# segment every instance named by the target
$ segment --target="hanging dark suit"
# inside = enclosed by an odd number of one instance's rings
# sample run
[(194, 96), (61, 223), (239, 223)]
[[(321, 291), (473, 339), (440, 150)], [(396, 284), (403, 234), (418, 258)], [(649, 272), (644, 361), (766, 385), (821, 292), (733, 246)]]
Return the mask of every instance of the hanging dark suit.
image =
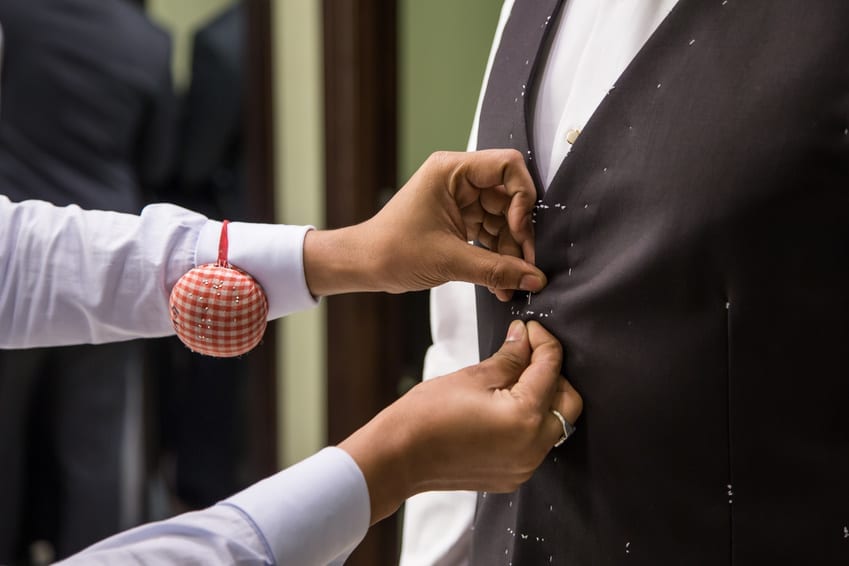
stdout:
[[(167, 180), (174, 141), (175, 102), (170, 79), (170, 38), (146, 18), (139, 8), (124, 0), (0, 0), (0, 18), (4, 39), (0, 117), (0, 191), (13, 200), (40, 199), (59, 204), (138, 213), (148, 192)], [(0, 352), (0, 563), (10, 563), (26, 555), (29, 542), (38, 539), (50, 540), (60, 558), (141, 520), (140, 403), (141, 345), (134, 342), (116, 344)]]
[[(513, 317), (540, 321), (564, 343), (564, 373), (584, 396), (585, 408), (576, 435), (550, 455), (528, 483), (510, 495), (480, 494), (474, 530), (474, 564), (671, 565), (849, 564), (849, 270), (849, 66), (843, 62), (849, 50), (849, 4), (836, 0), (681, 0), (607, 94), (542, 197), (535, 215), (537, 262), (550, 279), (542, 293), (501, 305), (485, 290), (477, 292), (481, 358), (497, 350)], [(521, 151), (536, 176), (530, 129), (534, 95), (520, 97), (522, 84), (537, 85), (562, 2), (554, 0), (516, 0), (495, 60), (480, 115), (479, 148), (514, 147)]]
[(246, 13), (243, 3), (237, 2), (198, 30), (193, 40), (191, 85), (183, 103), (179, 148), (176, 170), (176, 192), (167, 194), (190, 205), (193, 210), (201, 209), (211, 217), (245, 221), (246, 211), (243, 168), (244, 164), (243, 123), (245, 40)]
[[(212, 218), (247, 220), (243, 167), (244, 158), (243, 123), (245, 36), (246, 18), (244, 4), (237, 2), (215, 17), (196, 32), (193, 40), (191, 85), (184, 101), (174, 188), (164, 195), (166, 199), (203, 212)], [(247, 482), (242, 472), (248, 360), (240, 358), (215, 358), (192, 353), (175, 337), (159, 340), (155, 347), (167, 354), (157, 358), (161, 413), (161, 434), (164, 451), (173, 453), (175, 494), (182, 504), (192, 509), (207, 507), (245, 487)]]

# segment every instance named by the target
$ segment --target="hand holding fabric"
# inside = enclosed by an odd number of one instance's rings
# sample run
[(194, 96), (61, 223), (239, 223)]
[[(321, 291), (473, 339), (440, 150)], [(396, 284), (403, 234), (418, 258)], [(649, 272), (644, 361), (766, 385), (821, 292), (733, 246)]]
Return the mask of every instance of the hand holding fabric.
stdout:
[(562, 349), (558, 341), (538, 323), (514, 321), (502, 348), (489, 359), (454, 373), (421, 383), (338, 446), (352, 456), (364, 474), (369, 489), (372, 524), (389, 515), (409, 496), (428, 490), (466, 490), (511, 492), (530, 477), (563, 432), (562, 426), (550, 409), (556, 409), (573, 425), (583, 410), (582, 398), (560, 374)]

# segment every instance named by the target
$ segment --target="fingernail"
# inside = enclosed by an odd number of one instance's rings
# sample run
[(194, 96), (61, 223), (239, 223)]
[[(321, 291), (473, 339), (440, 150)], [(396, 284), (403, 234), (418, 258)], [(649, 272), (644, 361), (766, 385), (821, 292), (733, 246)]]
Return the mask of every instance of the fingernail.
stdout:
[(543, 281), (539, 276), (533, 275), (528, 274), (523, 276), (520, 281), (519, 285), (519, 289), (525, 291), (531, 291), (535, 292), (541, 290), (543, 285)]
[(524, 323), (520, 320), (514, 320), (511, 324), (507, 333), (506, 342), (513, 342), (518, 341), (522, 338), (524, 331)]

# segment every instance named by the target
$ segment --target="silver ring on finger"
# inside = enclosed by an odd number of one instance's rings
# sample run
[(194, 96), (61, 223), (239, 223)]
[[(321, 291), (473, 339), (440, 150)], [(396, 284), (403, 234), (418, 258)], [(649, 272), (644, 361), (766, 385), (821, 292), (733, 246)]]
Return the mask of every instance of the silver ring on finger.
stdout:
[(556, 448), (563, 444), (569, 437), (573, 435), (575, 431), (575, 427), (565, 419), (565, 418), (560, 412), (555, 409), (551, 409), (552, 414), (557, 418), (561, 425), (563, 433), (554, 445), (555, 449)]

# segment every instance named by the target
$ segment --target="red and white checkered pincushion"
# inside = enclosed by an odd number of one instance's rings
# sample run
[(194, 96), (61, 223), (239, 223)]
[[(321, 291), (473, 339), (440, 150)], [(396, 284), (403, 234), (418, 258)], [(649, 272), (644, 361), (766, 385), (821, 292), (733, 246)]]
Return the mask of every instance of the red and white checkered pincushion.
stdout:
[(264, 334), (268, 312), (268, 302), (262, 287), (247, 273), (227, 263), (227, 221), (223, 222), (218, 262), (196, 267), (180, 278), (170, 294), (170, 306), (173, 326), (180, 340), (191, 350), (203, 354), (218, 357), (235, 357), (246, 353), (258, 345)]

